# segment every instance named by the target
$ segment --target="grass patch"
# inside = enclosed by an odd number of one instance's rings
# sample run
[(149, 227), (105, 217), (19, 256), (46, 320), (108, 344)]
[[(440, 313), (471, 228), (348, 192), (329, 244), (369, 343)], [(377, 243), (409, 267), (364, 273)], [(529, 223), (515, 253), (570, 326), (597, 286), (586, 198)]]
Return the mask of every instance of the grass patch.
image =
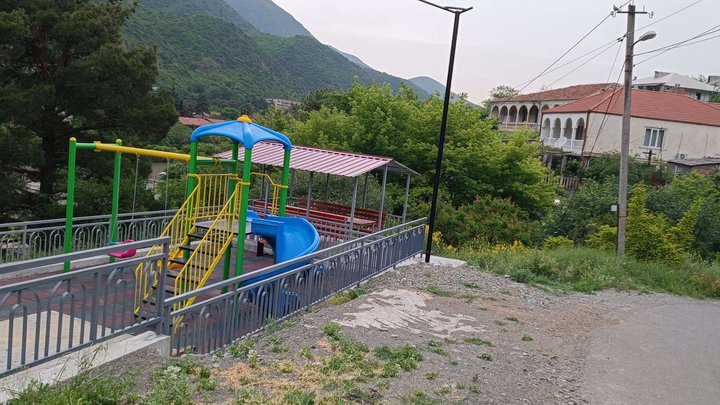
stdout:
[(511, 316), (513, 317), (506, 317), (505, 319), (512, 322), (519, 322), (519, 319), (517, 317)]
[(462, 340), (466, 343), (481, 346), (494, 347), (493, 343), (491, 341), (479, 338), (467, 338)]
[(478, 356), (481, 359), (487, 361), (493, 361), (493, 356), (489, 353), (482, 353), (482, 354)]
[(438, 399), (428, 396), (424, 391), (415, 389), (410, 393), (399, 398), (402, 404), (421, 405), (439, 405), (443, 403)]
[(137, 395), (130, 393), (130, 388), (133, 384), (133, 380), (126, 376), (114, 376), (92, 377), (86, 373), (82, 373), (67, 383), (55, 385), (42, 384), (33, 380), (24, 390), (13, 394), (11, 399), (6, 402), (7, 405), (25, 405), (29, 404), (38, 405), (84, 404), (104, 404), (111, 405), (118, 404), (133, 403), (137, 401)]
[(327, 301), (333, 305), (340, 305), (355, 299), (359, 297), (368, 293), (368, 291), (362, 288), (358, 287), (358, 288), (349, 289), (333, 296)]
[(506, 322), (498, 320), (495, 320), (494, 323), (499, 326), (505, 326), (506, 324)]
[(425, 374), (425, 378), (429, 380), (435, 380), (439, 376), (439, 372), (426, 372)]
[(532, 336), (526, 334), (521, 337), (522, 341), (526, 341), (527, 342), (532, 341), (534, 340)]
[(405, 371), (409, 371), (417, 368), (418, 362), (423, 360), (423, 356), (415, 346), (408, 344), (397, 348), (391, 348), (385, 345), (376, 348), (375, 353), (376, 357), (389, 363), (396, 364)]
[(237, 358), (247, 359), (248, 355), (255, 345), (254, 341), (250, 339), (244, 339), (235, 343), (228, 347), (227, 346), (226, 352), (231, 356)]
[(480, 289), (480, 286), (474, 282), (469, 282), (471, 283), (463, 283), (462, 285), (467, 288), (472, 289)]
[(425, 292), (426, 291), (434, 295), (441, 297), (449, 297), (453, 296), (453, 293), (447, 290), (445, 290), (439, 287), (434, 285), (430, 285), (425, 288)]
[(615, 253), (583, 247), (561, 247), (551, 250), (528, 249), (492, 251), (488, 250), (462, 250), (457, 253), (457, 257), (485, 271), (501, 274), (509, 274), (512, 279), (517, 282), (542, 285), (557, 289), (587, 293), (610, 288), (621, 290), (657, 291), (699, 298), (720, 298), (720, 264), (709, 264), (704, 262), (690, 261), (680, 265), (674, 265), (658, 262), (641, 262), (630, 257), (618, 258)]

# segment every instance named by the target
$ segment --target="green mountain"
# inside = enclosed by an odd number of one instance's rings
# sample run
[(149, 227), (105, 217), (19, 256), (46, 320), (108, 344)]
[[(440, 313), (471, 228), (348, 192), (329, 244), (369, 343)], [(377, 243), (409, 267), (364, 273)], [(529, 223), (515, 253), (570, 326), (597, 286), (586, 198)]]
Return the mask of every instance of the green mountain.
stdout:
[(212, 104), (238, 106), (246, 102), (269, 97), (299, 99), (316, 89), (345, 89), (351, 86), (355, 77), (362, 83), (388, 83), (399, 89), (402, 79), (356, 65), (331, 48), (320, 43), (312, 36), (279, 37), (260, 32), (223, 0), (142, 0), (125, 28), (125, 36), (129, 45), (148, 45), (157, 46), (160, 72), (159, 85), (172, 88), (178, 100), (194, 100), (203, 93)]
[[(429, 94), (434, 94), (436, 91), (442, 97), (444, 97), (446, 87), (439, 82), (429, 77), (425, 76), (414, 77), (408, 80)], [(459, 99), (461, 97), (455, 93), (451, 93), (451, 100), (454, 101)], [(473, 104), (469, 102), (469, 100), (468, 103)]]
[(313, 36), (308, 30), (290, 14), (270, 0), (225, 0), (227, 4), (231, 7), (243, 18), (251, 24), (258, 30), (265, 33), (281, 37), (304, 36)]

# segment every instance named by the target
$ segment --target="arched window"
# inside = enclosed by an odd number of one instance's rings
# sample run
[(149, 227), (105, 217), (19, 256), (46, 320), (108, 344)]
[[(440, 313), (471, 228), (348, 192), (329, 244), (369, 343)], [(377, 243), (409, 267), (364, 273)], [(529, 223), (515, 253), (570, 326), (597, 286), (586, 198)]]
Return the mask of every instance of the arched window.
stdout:
[(573, 137), (573, 126), (572, 119), (568, 118), (565, 123), (564, 132), (563, 131), (563, 136), (568, 139), (572, 139)]
[(539, 111), (537, 106), (535, 105), (534, 105), (530, 108), (528, 118), (528, 122), (535, 123), (537, 123), (539, 119)]
[(585, 125), (584, 120), (583, 118), (580, 118), (577, 123), (575, 133), (575, 140), (583, 140), (584, 138)]
[(560, 119), (556, 118), (553, 124), (553, 138), (557, 139), (560, 138), (562, 130), (562, 124)]
[(491, 111), (491, 118), (498, 119), (500, 114), (498, 106), (494, 106)]
[(515, 106), (511, 106), (509, 112), (509, 118), (508, 122), (517, 122), (517, 107)]
[(508, 111), (507, 106), (503, 106), (500, 110), (500, 114), (499, 118), (500, 122), (504, 123), (507, 121)]
[(549, 138), (550, 136), (551, 126), (551, 122), (549, 118), (546, 118), (543, 125), (542, 130), (542, 138)]
[(527, 107), (523, 105), (524, 106), (521, 106), (518, 112), (519, 116), (518, 118), (518, 122), (528, 122), (528, 111)]

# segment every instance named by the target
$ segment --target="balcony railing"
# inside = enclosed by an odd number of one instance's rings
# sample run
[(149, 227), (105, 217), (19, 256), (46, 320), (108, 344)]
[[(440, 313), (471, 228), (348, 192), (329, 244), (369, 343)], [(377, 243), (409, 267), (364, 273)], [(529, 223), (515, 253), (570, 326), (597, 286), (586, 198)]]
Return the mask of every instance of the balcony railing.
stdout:
[(505, 122), (498, 124), (498, 128), (502, 130), (515, 130), (524, 129), (537, 130), (539, 125), (538, 123), (528, 122)]
[(569, 139), (564, 137), (557, 138), (547, 137), (541, 137), (541, 144), (545, 146), (561, 149), (566, 152), (570, 152), (578, 154), (581, 154), (583, 149), (584, 140)]

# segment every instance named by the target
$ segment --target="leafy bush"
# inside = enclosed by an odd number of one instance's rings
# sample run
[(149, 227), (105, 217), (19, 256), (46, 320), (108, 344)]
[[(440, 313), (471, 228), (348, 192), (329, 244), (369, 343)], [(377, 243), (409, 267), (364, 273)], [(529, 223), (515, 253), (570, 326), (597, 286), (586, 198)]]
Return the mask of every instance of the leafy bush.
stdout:
[(543, 248), (547, 250), (554, 249), (560, 247), (570, 247), (574, 246), (574, 242), (570, 239), (563, 236), (551, 236), (546, 238), (543, 244)]

